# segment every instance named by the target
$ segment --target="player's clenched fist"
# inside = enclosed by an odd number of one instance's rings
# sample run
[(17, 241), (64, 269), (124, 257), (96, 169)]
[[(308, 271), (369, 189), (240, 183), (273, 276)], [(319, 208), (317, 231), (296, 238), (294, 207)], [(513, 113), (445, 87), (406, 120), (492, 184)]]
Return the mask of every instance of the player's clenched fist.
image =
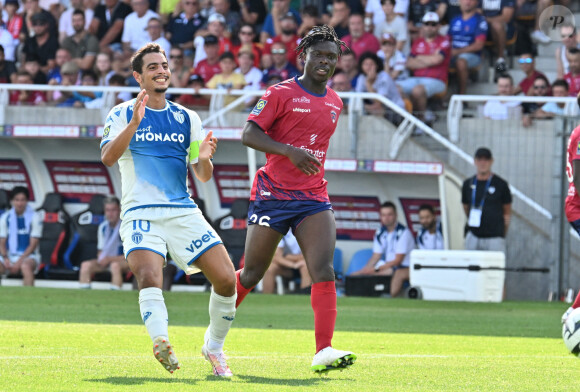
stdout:
[(213, 137), (213, 131), (209, 131), (205, 138), (202, 142), (199, 149), (199, 159), (212, 159), (217, 147), (218, 138)]

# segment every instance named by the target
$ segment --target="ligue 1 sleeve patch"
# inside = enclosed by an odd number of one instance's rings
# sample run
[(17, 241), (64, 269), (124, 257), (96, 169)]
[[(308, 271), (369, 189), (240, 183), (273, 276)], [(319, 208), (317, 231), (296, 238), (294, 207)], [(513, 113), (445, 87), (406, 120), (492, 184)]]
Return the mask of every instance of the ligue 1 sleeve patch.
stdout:
[(260, 99), (257, 103), (253, 109), (250, 114), (255, 115), (259, 115), (267, 103), (267, 101), (263, 99)]
[(103, 139), (109, 138), (108, 137), (110, 133), (110, 126), (108, 126), (104, 129), (103, 134)]

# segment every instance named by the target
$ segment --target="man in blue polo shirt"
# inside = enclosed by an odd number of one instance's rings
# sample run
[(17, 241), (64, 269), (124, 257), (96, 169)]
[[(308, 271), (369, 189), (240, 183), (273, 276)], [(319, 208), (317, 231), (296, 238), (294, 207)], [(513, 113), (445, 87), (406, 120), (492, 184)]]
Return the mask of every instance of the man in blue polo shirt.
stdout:
[(481, 62), (481, 52), (485, 44), (488, 27), (485, 17), (477, 12), (478, 0), (460, 0), (461, 15), (454, 18), (450, 24), (449, 33), (452, 42), (451, 61), (451, 66), (457, 70), (459, 85), (459, 94), (465, 94), (469, 70), (478, 66)]
[(177, 16), (172, 16), (166, 28), (166, 36), (169, 40), (172, 46), (177, 46), (183, 49), (185, 56), (192, 57), (193, 53), (193, 42), (194, 36), (198, 29), (205, 24), (205, 20), (199, 12), (199, 0), (181, 0), (181, 3), (183, 11)]

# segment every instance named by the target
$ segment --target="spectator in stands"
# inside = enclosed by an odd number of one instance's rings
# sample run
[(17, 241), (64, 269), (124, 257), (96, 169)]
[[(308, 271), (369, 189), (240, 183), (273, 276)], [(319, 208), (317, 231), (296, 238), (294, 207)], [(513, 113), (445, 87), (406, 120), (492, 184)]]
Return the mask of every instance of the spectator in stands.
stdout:
[[(532, 125), (532, 119), (537, 118), (541, 118), (541, 116), (537, 116), (538, 112), (545, 103), (537, 101), (538, 102), (526, 102), (522, 103), (522, 109), (523, 113), (522, 120), (522, 124), (524, 127), (528, 127)], [(527, 96), (543, 97), (547, 96), (551, 94), (550, 89), (549, 83), (545, 77), (541, 75), (536, 78), (533, 82), (528, 92)]]
[(240, 51), (248, 51), (252, 52), (254, 59), (254, 66), (257, 68), (261, 68), (261, 59), (263, 51), (262, 48), (264, 47), (260, 44), (254, 42), (255, 35), (253, 26), (249, 24), (243, 23), (238, 33), (238, 37), (240, 44), (239, 46), (234, 46), (232, 53), (237, 57)]
[(14, 40), (14, 44), (17, 45), (20, 41), (21, 36), (20, 36), (24, 21), (23, 16), (18, 13), (19, 6), (18, 0), (5, 0), (4, 5), (4, 10), (6, 11), (5, 18), (3, 21), (6, 29), (12, 36)]
[(380, 216), (381, 226), (376, 232), (373, 238), (373, 254), (364, 268), (352, 274), (355, 275), (392, 275), (390, 286), (390, 293), (393, 298), (399, 295), (402, 289), (404, 281), (409, 279), (410, 252), (415, 248), (415, 241), (411, 232), (407, 227), (398, 222), (397, 217), (397, 211), (395, 206), (392, 202), (388, 201), (382, 204), (380, 208)]
[(482, 13), (485, 17), (489, 26), (488, 35), (488, 40), (493, 41), (493, 46), (497, 51), (497, 59), (495, 65), (496, 77), (507, 70), (505, 60), (507, 40), (513, 36), (515, 29), (513, 22), (513, 17), (515, 9), (515, 0), (482, 0), (481, 5)]
[(301, 25), (302, 21), (298, 11), (290, 7), (290, 0), (273, 0), (271, 9), (267, 16), (266, 16), (262, 30), (260, 34), (260, 42), (266, 43), (268, 38), (272, 38), (281, 33), (280, 18), (289, 12), (293, 12), (297, 25)]
[(170, 49), (169, 54), (169, 67), (171, 71), (171, 87), (182, 88), (188, 84), (190, 75), (190, 68), (185, 65), (184, 56), (184, 51), (180, 46), (175, 46)]
[(408, 39), (408, 30), (404, 19), (395, 13), (395, 0), (381, 0), (382, 8), (385, 14), (385, 19), (379, 24), (375, 25), (374, 34), (377, 37), (383, 37), (386, 33), (394, 37), (396, 41), (396, 48), (398, 51), (402, 51)]
[(121, 40), (125, 57), (128, 58), (139, 48), (146, 44), (149, 40), (147, 34), (142, 33), (147, 30), (148, 22), (151, 18), (159, 18), (159, 15), (155, 12), (149, 9), (149, 0), (131, 0), (131, 6), (133, 10), (124, 20), (122, 36)]
[(299, 37), (303, 37), (314, 27), (320, 24), (320, 16), (318, 12), (318, 7), (314, 5), (307, 5), (302, 8), (301, 12), (302, 24), (298, 27), (297, 34)]
[(29, 73), (32, 78), (33, 84), (47, 84), (47, 75), (41, 71), (40, 65), (37, 54), (27, 54), (24, 60), (24, 70)]
[(2, 45), (0, 45), (0, 84), (5, 83), (11, 83), (15, 80), (17, 71), (15, 64), (13, 62), (5, 60), (4, 49)]
[[(536, 70), (535, 65), (534, 56), (529, 53), (525, 53), (520, 56), (518, 63), (519, 62), (521, 70), (526, 74), (525, 78), (515, 87), (514, 91), (514, 95), (517, 95), (521, 93), (525, 95), (532, 95), (533, 91), (530, 91), (532, 88), (536, 79), (538, 78), (542, 78), (546, 81), (546, 85), (549, 87), (548, 79), (543, 73)], [(549, 90), (544, 91), (544, 95), (549, 95)]]
[(465, 180), (462, 189), (462, 202), (464, 211), (468, 219), (466, 230), (465, 245), (465, 250), (501, 251), (505, 253), (505, 240), (511, 217), (511, 208), (512, 198), (508, 183), (491, 170), (493, 162), (492, 152), (487, 148), (483, 147), (476, 150), (474, 161), (476, 169), (476, 175)]
[(29, 190), (21, 186), (15, 186), (11, 193), (11, 209), (4, 213), (0, 218), (0, 274), (14, 274), (21, 273), (23, 277), (23, 286), (34, 286), (34, 276), (40, 264), (40, 255), (38, 249), (39, 240), (42, 235), (42, 224), (39, 216), (28, 203), (30, 198)]
[(5, 27), (5, 26), (0, 19), (0, 43), (4, 48), (5, 56), (5, 60), (14, 62), (16, 59), (16, 48), (20, 41), (14, 39), (10, 32)]
[(300, 278), (300, 292), (305, 293), (309, 293), (312, 282), (304, 257), (296, 239), (290, 230), (280, 241), (271, 262), (270, 266), (264, 275), (263, 280), (262, 293), (269, 294), (275, 293), (276, 285), (276, 276), (280, 276), (288, 278), (294, 278), (297, 272)]
[[(235, 72), (236, 64), (234, 55), (230, 52), (224, 52), (219, 58), (219, 64), (221, 72), (213, 76), (207, 83), (207, 87), (211, 89), (227, 90), (238, 89), (242, 89), (246, 84), (244, 76)], [(224, 107), (239, 97), (228, 95), (224, 99)]]
[(195, 54), (194, 61), (194, 65), (196, 68), (200, 61), (201, 61), (207, 57), (205, 50), (204, 37), (208, 35), (214, 35), (218, 41), (218, 49), (217, 56), (218, 56), (227, 51), (233, 51), (233, 45), (226, 35), (225, 24), (225, 19), (222, 14), (214, 13), (208, 18), (207, 25), (207, 30), (200, 30), (197, 32), (197, 36), (194, 40)]
[(470, 70), (477, 68), (481, 63), (481, 52), (484, 47), (488, 30), (488, 26), (486, 20), (481, 14), (477, 12), (478, 0), (460, 0), (460, 6), (461, 14), (455, 18), (450, 22), (449, 33), (452, 42), (451, 57), (451, 67), (455, 68), (457, 72), (459, 88), (459, 94), (465, 94)]
[(200, 89), (205, 87), (203, 79), (200, 75), (194, 74), (190, 76), (189, 81), (187, 87), (193, 89), (193, 94), (185, 94), (180, 96), (176, 101), (178, 103), (191, 109), (200, 109), (204, 110), (208, 108), (210, 102), (208, 97), (200, 94), (199, 91)]
[(437, 0), (411, 0), (409, 7), (408, 22), (408, 29), (412, 43), (420, 35), (422, 24), (424, 23), (423, 18), (427, 13), (436, 13), (438, 17), (438, 21), (442, 20), (446, 12), (446, 4)]
[(114, 52), (122, 52), (121, 38), (123, 33), (124, 21), (127, 16), (132, 12), (131, 6), (124, 2), (119, 0), (104, 0), (104, 4), (98, 5), (95, 9), (94, 16), (88, 31), (99, 39), (99, 44), (100, 52), (111, 54)]
[(351, 84), (352, 90), (356, 85), (356, 83), (359, 71), (358, 70), (358, 64), (357, 57), (354, 52), (350, 51), (342, 54), (339, 60), (338, 67), (341, 71), (345, 73), (349, 80)]
[[(565, 115), (565, 103), (548, 102), (544, 104), (541, 108), (536, 111), (534, 115), (535, 118), (552, 118), (556, 116), (561, 116)], [(552, 95), (555, 97), (569, 97), (569, 87), (567, 82), (563, 79), (556, 79), (552, 85)], [(536, 81), (534, 84), (534, 89), (536, 86)]]
[[(506, 120), (513, 117), (514, 114), (519, 114), (521, 111), (520, 102), (516, 101), (502, 101), (498, 99), (491, 99), (486, 102), (483, 108), (483, 117), (495, 120)], [(499, 75), (497, 82), (497, 96), (513, 96), (514, 87), (513, 78), (508, 74), (507, 73)]]
[(563, 76), (569, 72), (569, 63), (567, 58), (567, 54), (568, 50), (573, 49), (580, 49), (580, 42), (578, 42), (578, 36), (577, 31), (575, 26), (571, 24), (563, 24), (560, 28), (560, 36), (562, 40), (562, 44), (556, 50), (555, 54), (557, 65), (557, 76), (560, 80)]
[[(61, 82), (57, 84), (54, 79), (49, 82), (50, 85), (57, 86), (73, 86), (81, 84), (80, 73), (80, 67), (73, 61), (69, 61), (61, 66)], [(75, 101), (73, 98), (73, 92), (67, 91), (49, 91), (47, 94), (47, 100), (50, 105), (62, 107), (72, 107)]]
[(297, 68), (292, 65), (288, 60), (286, 52), (286, 46), (280, 42), (272, 44), (270, 51), (272, 55), (272, 66), (264, 71), (263, 82), (264, 85), (268, 85), (268, 81), (272, 75), (277, 75), (282, 80), (293, 78), (294, 76), (298, 76), (299, 72)]
[(123, 246), (119, 232), (121, 221), (120, 216), (121, 210), (119, 198), (113, 197), (108, 197), (104, 201), (105, 220), (100, 224), (98, 229), (97, 246), (98, 254), (96, 259), (88, 260), (82, 262), (80, 267), (79, 278), (79, 287), (83, 289), (90, 289), (93, 276), (97, 273), (109, 270), (111, 273), (111, 284), (110, 288), (113, 290), (120, 290), (123, 283), (123, 276), (130, 269), (123, 253)]
[(109, 80), (111, 76), (115, 73), (112, 68), (111, 54), (106, 53), (99, 53), (96, 57), (95, 65), (94, 70), (99, 78), (99, 86), (105, 86), (109, 85)]
[(52, 36), (50, 34), (50, 27), (49, 20), (46, 14), (42, 13), (32, 15), (31, 20), (34, 36), (26, 39), (24, 43), (23, 51), (24, 55), (36, 54), (38, 57), (42, 72), (47, 73), (55, 64), (55, 57), (56, 51), (59, 47), (58, 39), (56, 35)]
[(72, 57), (68, 49), (62, 47), (57, 50), (55, 57), (55, 67), (50, 70), (46, 76), (49, 83), (54, 79), (58, 85), (60, 84), (62, 79), (61, 72), (61, 68), (67, 61), (72, 61)]
[(264, 47), (264, 51), (262, 59), (262, 65), (264, 69), (270, 68), (273, 63), (271, 50), (273, 43), (282, 43), (285, 47), (287, 60), (294, 67), (298, 68), (297, 63), (298, 56), (296, 49), (300, 42), (300, 38), (297, 34), (298, 25), (293, 13), (289, 12), (281, 17), (279, 22), (281, 29), (280, 33), (276, 35), (273, 39), (268, 39), (268, 40)]
[(332, 3), (332, 15), (327, 24), (334, 28), (337, 35), (340, 39), (342, 39), (349, 34), (349, 15), (351, 14), (351, 10), (349, 4), (347, 0), (334, 0)]
[(361, 55), (366, 52), (376, 53), (380, 48), (379, 40), (371, 33), (364, 30), (364, 17), (360, 14), (351, 14), (349, 18), (349, 34), (342, 39), (348, 47), (355, 53), (358, 59)]
[(242, 24), (248, 24), (255, 27), (254, 32), (262, 30), (262, 26), (268, 13), (267, 11), (265, 2), (262, 0), (238, 0), (239, 5)]
[[(82, 92), (80, 91), (76, 91), (72, 93), (73, 103), (72, 107), (81, 108), (100, 108), (103, 104), (102, 100), (103, 92), (99, 91), (95, 92), (91, 91), (86, 91)], [(82, 71), (81, 82), (81, 86), (98, 86), (98, 76), (92, 70)]]
[(569, 64), (569, 72), (562, 77), (567, 81), (569, 87), (569, 96), (576, 97), (580, 91), (580, 49), (572, 48), (567, 51), (567, 57)]
[(170, 53), (171, 45), (167, 39), (163, 35), (163, 29), (162, 24), (160, 19), (156, 17), (152, 17), (154, 18), (150, 18), (147, 24), (146, 30), (148, 34), (148, 41), (159, 44), (163, 48), (166, 53)]
[(224, 36), (228, 38), (232, 38), (232, 33), (238, 30), (242, 21), (240, 14), (235, 10), (231, 9), (229, 0), (211, 0), (212, 4), (212, 9), (210, 9), (210, 16), (215, 13), (222, 15), (224, 17), (226, 30)]
[(540, 17), (543, 11), (549, 6), (553, 4), (552, 0), (517, 0), (518, 6), (525, 2), (535, 5), (535, 29), (530, 35), (531, 39), (535, 42), (543, 44), (550, 44), (551, 40), (540, 28), (539, 24), (540, 22)]
[(35, 35), (34, 31), (32, 17), (36, 14), (42, 14), (45, 21), (47, 19), (49, 35), (58, 40), (58, 30), (57, 21), (51, 13), (41, 8), (39, 4), (39, 0), (24, 0), (23, 4), (25, 11), (22, 16), (24, 22), (20, 31), (20, 42), (25, 42), (26, 39)]
[[(245, 82), (244, 90), (253, 91), (257, 91), (261, 89), (262, 73), (259, 68), (254, 66), (254, 55), (251, 51), (245, 50), (239, 51), (237, 56), (239, 67), (234, 71), (244, 76)], [(258, 100), (258, 96), (246, 98), (245, 104), (246, 108), (252, 108)]]
[[(352, 91), (352, 87), (351, 83), (346, 74), (342, 71), (338, 70), (334, 74), (332, 78), (332, 87), (334, 91), (339, 92), (348, 92)], [(341, 97), (343, 104), (343, 112), (346, 113), (349, 100), (348, 98)]]
[[(28, 106), (29, 105), (45, 105), (46, 102), (46, 98), (43, 92), (39, 91), (29, 90), (11, 90), (9, 97), (9, 101), (10, 105)], [(27, 71), (18, 71), (16, 77), (15, 84), (34, 84), (32, 77)]]
[(85, 12), (81, 10), (75, 10), (72, 15), (72, 23), (74, 31), (74, 34), (66, 37), (62, 42), (62, 47), (68, 50), (72, 58), (83, 71), (90, 70), (94, 67), (96, 57), (99, 50), (99, 40), (85, 29)]
[[(121, 75), (117, 74), (112, 74), (108, 81), (108, 85), (112, 87), (127, 87), (126, 78)], [(115, 105), (126, 101), (131, 99), (132, 95), (128, 92), (119, 92), (116, 96), (115, 101)], [(96, 71), (95, 74), (96, 76)]]
[(410, 54), (406, 64), (407, 69), (413, 72), (413, 76), (396, 83), (402, 88), (405, 95), (410, 96), (413, 108), (419, 118), (428, 122), (432, 120), (425, 112), (427, 108), (427, 99), (437, 94), (441, 94), (446, 91), (450, 56), (450, 42), (448, 37), (439, 34), (439, 16), (434, 12), (428, 12), (422, 19), (423, 24), (421, 30), (422, 36), (416, 39), (413, 43)]
[(165, 36), (173, 46), (177, 46), (184, 50), (185, 57), (193, 57), (193, 38), (198, 30), (205, 24), (205, 20), (200, 13), (199, 0), (181, 0), (181, 4), (183, 11), (177, 16), (171, 16), (166, 28)]
[(448, 23), (449, 23), (458, 16), (461, 16), (460, 1), (461, 0), (441, 0), (443, 1), (441, 2), (446, 4), (446, 11), (444, 20)]
[(196, 67), (194, 73), (200, 75), (206, 84), (215, 74), (221, 73), (221, 69), (219, 65), (219, 40), (215, 35), (211, 35), (207, 35), (203, 38), (204, 42), (203, 46), (206, 55), (205, 59), (200, 61)]
[[(359, 73), (355, 90), (357, 92), (372, 92), (380, 94), (387, 98), (400, 107), (405, 109), (405, 104), (394, 81), (390, 76), (383, 68), (383, 63), (375, 53), (364, 53), (359, 59)], [(385, 115), (386, 109), (379, 100), (365, 100), (365, 110), (370, 113), (376, 115)]]
[(444, 243), (442, 230), (440, 222), (438, 222), (433, 206), (429, 204), (422, 204), (419, 208), (418, 212), (421, 228), (418, 233), (416, 239), (418, 249), (427, 250), (440, 250), (444, 249)]
[(88, 30), (94, 15), (94, 11), (91, 7), (86, 5), (84, 0), (70, 0), (70, 4), (69, 8), (64, 11), (61, 15), (59, 19), (59, 40), (61, 44), (66, 37), (74, 35), (76, 32), (73, 26), (73, 15), (75, 11), (79, 10), (83, 12), (84, 16), (84, 23), (83, 29)]
[(407, 60), (405, 55), (400, 51), (396, 47), (397, 42), (392, 34), (388, 33), (383, 33), (381, 41), (381, 48), (377, 53), (378, 57), (382, 59), (385, 71), (390, 75), (393, 80), (403, 80), (410, 76), (405, 66)]

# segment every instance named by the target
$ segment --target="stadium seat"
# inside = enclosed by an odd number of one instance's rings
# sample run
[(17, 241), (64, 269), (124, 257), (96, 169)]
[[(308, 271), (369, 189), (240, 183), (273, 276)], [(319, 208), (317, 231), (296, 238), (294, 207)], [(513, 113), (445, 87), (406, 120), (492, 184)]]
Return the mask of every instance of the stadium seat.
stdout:
[(347, 270), (347, 276), (363, 268), (371, 257), (373, 253), (372, 248), (362, 249), (357, 251), (352, 257)]
[(99, 194), (92, 196), (87, 209), (73, 216), (71, 220), (72, 238), (70, 243), (64, 255), (64, 264), (67, 269), (74, 270), (78, 269), (82, 261), (93, 259), (97, 258), (97, 246), (98, 228), (104, 219), (104, 208), (103, 203), (106, 196)]
[(5, 212), (11, 208), (10, 203), (7, 192), (5, 190), (1, 189), (0, 190), (0, 216)]
[[(63, 260), (64, 253), (68, 244), (70, 219), (63, 207), (63, 198), (61, 194), (52, 192), (46, 194), (43, 204), (36, 210), (41, 214), (42, 228), (42, 235), (39, 242), (39, 247), (41, 258), (41, 271), (44, 271), (44, 275), (49, 278), (56, 278), (61, 277), (60, 271), (71, 271), (66, 269)], [(73, 273), (72, 277), (77, 277)]]
[(235, 268), (238, 269), (240, 260), (244, 253), (247, 228), (247, 216), (249, 204), (249, 199), (236, 199), (232, 204), (230, 212), (224, 216), (220, 217), (214, 222), (214, 226), (218, 234), (221, 238), (226, 248), (229, 253)]

